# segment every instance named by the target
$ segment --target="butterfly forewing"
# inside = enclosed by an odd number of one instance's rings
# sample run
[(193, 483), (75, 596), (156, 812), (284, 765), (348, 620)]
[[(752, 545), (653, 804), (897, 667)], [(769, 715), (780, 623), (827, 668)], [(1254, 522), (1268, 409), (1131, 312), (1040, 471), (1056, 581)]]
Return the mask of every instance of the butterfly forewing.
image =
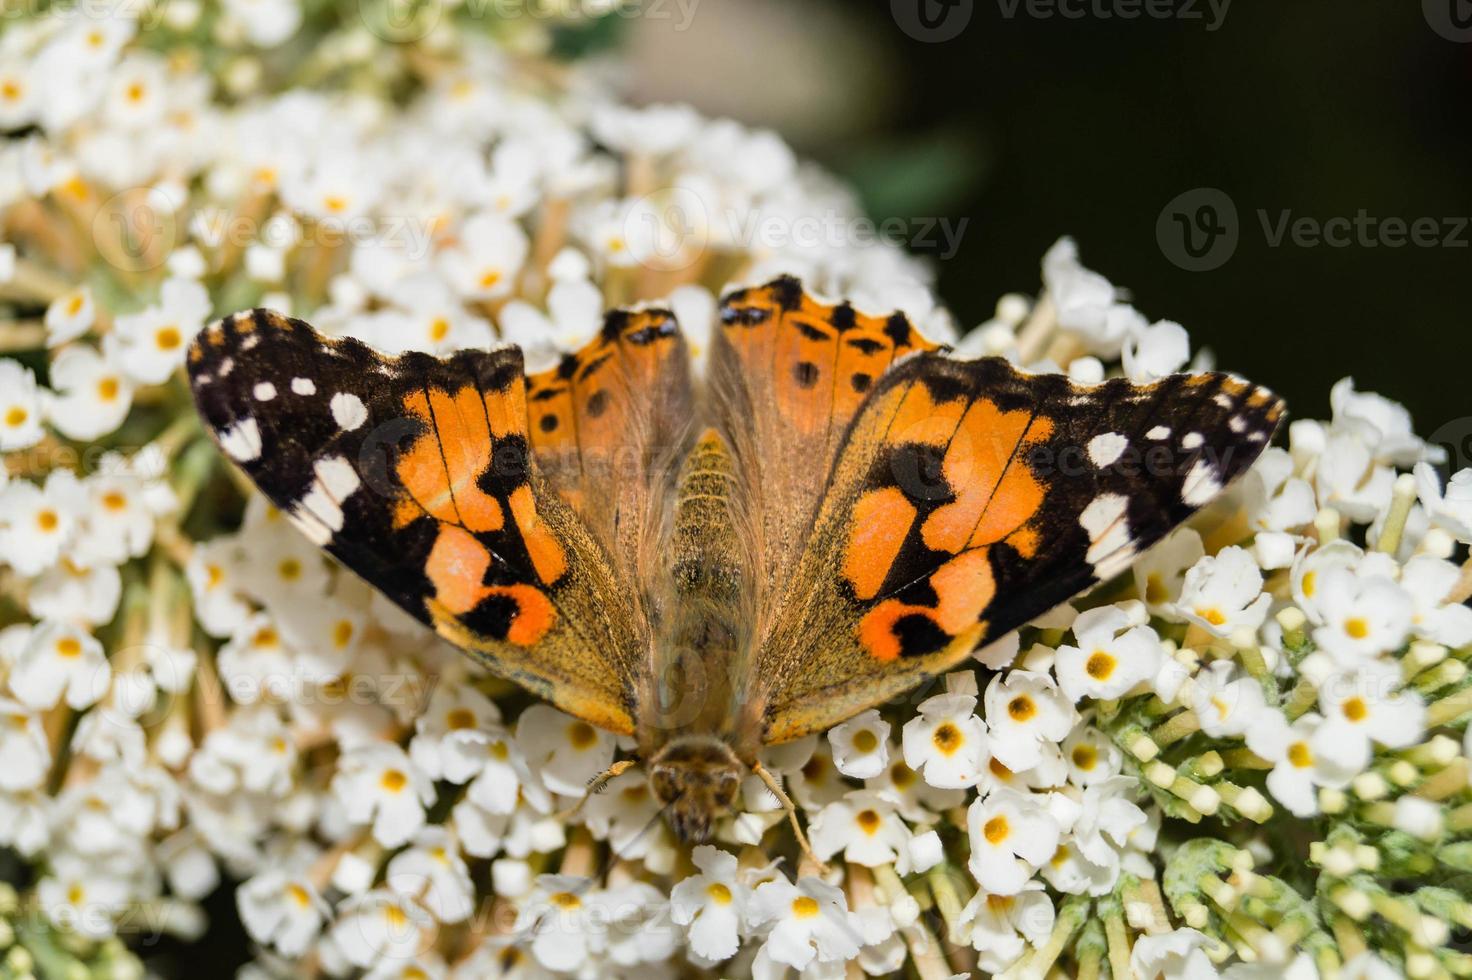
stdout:
[(188, 356), (191, 384), (200, 413), (222, 448), (308, 537), (420, 620), (497, 671), (581, 717), (616, 731), (632, 732), (639, 678), (646, 672), (646, 644), (639, 623), (606, 599), (629, 588), (572, 507), (553, 490), (531, 460), (525, 384), (520, 350), (464, 351), (443, 360), (415, 352), (387, 359), (356, 340), (326, 338), (306, 324), (264, 310), (235, 315), (205, 330)]

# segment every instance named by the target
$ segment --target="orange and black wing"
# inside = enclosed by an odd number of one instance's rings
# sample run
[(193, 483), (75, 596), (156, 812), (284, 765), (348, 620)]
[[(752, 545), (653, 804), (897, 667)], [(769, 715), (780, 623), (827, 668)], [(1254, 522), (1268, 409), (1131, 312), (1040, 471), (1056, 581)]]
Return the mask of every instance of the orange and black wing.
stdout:
[(503, 676), (518, 682), (573, 714), (615, 732), (632, 732), (639, 678), (647, 669), (647, 631), (626, 599), (630, 586), (594, 533), (536, 464), (520, 350), (463, 351), (442, 359), (414, 352), (387, 359), (356, 340), (327, 338), (302, 322), (260, 310), (232, 316), (204, 330), (189, 352), (188, 371), (198, 410), (221, 447), (307, 536), (414, 616)]
[(880, 377), (841, 440), (813, 525), (750, 670), (747, 710), (760, 713), (765, 742), (782, 742), (825, 729), (954, 665), (975, 650), (1127, 567), (1132, 558), (1184, 520), (1247, 469), (1268, 442), (1282, 414), (1282, 403), (1271, 392), (1223, 374), (1177, 375), (1141, 387), (1120, 378), (1084, 388), (1057, 374), (1025, 375), (998, 357), (965, 362), (927, 351), (902, 360)]

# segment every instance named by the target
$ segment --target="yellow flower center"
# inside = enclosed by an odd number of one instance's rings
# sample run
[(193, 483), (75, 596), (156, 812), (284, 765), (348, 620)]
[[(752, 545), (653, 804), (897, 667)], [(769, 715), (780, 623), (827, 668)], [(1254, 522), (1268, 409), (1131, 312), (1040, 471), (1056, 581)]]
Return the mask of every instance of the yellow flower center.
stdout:
[(862, 729), (855, 734), (852, 742), (853, 746), (858, 752), (867, 754), (873, 752), (878, 746), (878, 739), (872, 731), (867, 729)]
[(349, 620), (339, 620), (334, 627), (333, 637), (333, 641), (336, 647), (341, 648), (345, 647), (351, 640), (354, 634), (354, 625)]
[(26, 408), (19, 406), (12, 406), (7, 411), (5, 415), (5, 421), (6, 425), (13, 428), (18, 427), (25, 423), (29, 417), (29, 413)]
[(79, 641), (73, 637), (63, 637), (55, 643), (55, 650), (58, 655), (64, 658), (71, 659), (77, 658), (82, 653), (82, 647)]
[(98, 381), (96, 389), (98, 397), (101, 401), (108, 402), (116, 400), (120, 391), (120, 383), (116, 377), (110, 376)]
[(706, 893), (709, 899), (715, 904), (722, 906), (728, 905), (732, 902), (733, 898), (732, 894), (728, 886), (718, 881), (707, 886)]
[(857, 814), (855, 819), (861, 830), (871, 836), (877, 833), (882, 823), (880, 815), (874, 809), (865, 809)]
[(69, 316), (76, 316), (83, 308), (85, 301), (84, 296), (77, 292), (70, 297), (65, 307), (66, 314)]
[(1010, 826), (1005, 816), (997, 815), (986, 822), (983, 828), (983, 834), (986, 840), (994, 846), (1000, 845), (1010, 834)]
[(1310, 570), (1305, 573), (1301, 582), (1302, 591), (1306, 597), (1312, 597), (1316, 589), (1316, 571)]
[(436, 342), (442, 341), (450, 333), (450, 323), (445, 317), (436, 317), (431, 321), (429, 329), (429, 336), (431, 341)]
[(582, 903), (578, 896), (568, 892), (560, 892), (550, 896), (550, 901), (555, 905), (564, 910), (574, 910), (580, 908)]
[(1343, 702), (1341, 709), (1344, 716), (1352, 722), (1360, 722), (1369, 716), (1368, 706), (1362, 698), (1355, 696)]
[(818, 915), (820, 910), (818, 903), (813, 898), (803, 895), (794, 900), (791, 907), (793, 916), (798, 919), (809, 919)]
[(1071, 756), (1076, 767), (1084, 771), (1091, 771), (1098, 762), (1098, 751), (1090, 744), (1080, 744), (1073, 749)]
[(59, 517), (55, 511), (50, 509), (45, 509), (38, 512), (36, 516), (36, 523), (40, 530), (47, 533), (54, 532), (58, 527), (60, 522)]
[(567, 728), (567, 738), (574, 748), (581, 751), (591, 748), (597, 741), (597, 733), (591, 726), (584, 722), (576, 722)]
[(1347, 635), (1355, 639), (1365, 639), (1369, 634), (1369, 626), (1366, 620), (1360, 617), (1353, 617), (1346, 620), (1344, 624), (1344, 629)]
[(1159, 573), (1153, 573), (1148, 576), (1146, 581), (1145, 598), (1146, 602), (1156, 606), (1169, 600), (1169, 592), (1162, 577)]
[(304, 909), (310, 906), (310, 897), (308, 892), (300, 885), (296, 883), (291, 883), (286, 886), (286, 894), (295, 904)]
[(1033, 700), (1027, 695), (1019, 695), (1011, 700), (1008, 704), (1007, 709), (1009, 716), (1015, 721), (1020, 723), (1029, 721), (1036, 713), (1036, 706)]
[(170, 351), (178, 348), (182, 343), (182, 333), (176, 326), (170, 325), (158, 329), (155, 334), (155, 343), (159, 350)]
[(461, 730), (473, 728), (476, 721), (474, 713), (466, 708), (457, 708), (450, 711), (446, 717), (447, 728), (451, 730)]
[(950, 755), (959, 749), (964, 739), (958, 728), (950, 722), (945, 722), (936, 728), (932, 736), (933, 743), (939, 751), (946, 755)]
[(1306, 768), (1313, 765), (1314, 759), (1307, 742), (1299, 741), (1289, 746), (1287, 757), (1291, 764), (1298, 768)]
[(281, 561), (278, 566), (278, 573), (281, 578), (286, 581), (293, 581), (300, 577), (302, 572), (302, 564), (298, 559), (292, 558), (288, 558)]
[(1095, 651), (1088, 659), (1085, 666), (1086, 673), (1095, 680), (1105, 681), (1112, 675), (1118, 663), (1114, 657), (1102, 651)]
[(1208, 608), (1197, 608), (1195, 611), (1197, 616), (1214, 626), (1222, 626), (1226, 621), (1226, 617), (1220, 609), (1215, 607)]
[(395, 769), (388, 769), (383, 772), (380, 778), (380, 787), (388, 792), (395, 793), (401, 792), (408, 783), (408, 778), (402, 771)]
[(102, 502), (105, 508), (114, 511), (119, 511), (125, 509), (127, 505), (127, 500), (125, 495), (118, 491), (114, 490), (106, 493), (102, 498)]
[(484, 289), (490, 289), (495, 287), (502, 279), (502, 273), (498, 270), (488, 270), (482, 274), (479, 280), (480, 287)]
[(338, 195), (326, 195), (323, 200), (323, 207), (330, 213), (335, 214), (339, 214), (344, 212), (348, 209), (350, 202), (346, 196)]

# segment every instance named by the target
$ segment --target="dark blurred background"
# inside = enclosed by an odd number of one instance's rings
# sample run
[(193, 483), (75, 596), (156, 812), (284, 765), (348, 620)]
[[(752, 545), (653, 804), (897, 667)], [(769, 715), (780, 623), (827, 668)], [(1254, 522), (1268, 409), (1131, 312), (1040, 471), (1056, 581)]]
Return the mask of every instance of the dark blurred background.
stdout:
[[(1204, 0), (847, 0), (685, 0), (696, 4), (683, 32), (652, 17), (634, 23), (629, 42), (641, 56), (634, 91), (648, 98), (691, 100), (703, 109), (775, 126), (802, 151), (857, 182), (874, 217), (968, 219), (957, 253), (937, 263), (941, 296), (967, 326), (988, 317), (1000, 293), (1038, 290), (1040, 256), (1061, 233), (1076, 236), (1085, 262), (1129, 290), (1147, 317), (1177, 319), (1227, 367), (1279, 389), (1297, 417), (1327, 417), (1329, 387), (1343, 374), (1410, 407), (1423, 435), (1470, 414), (1472, 215), (1472, 4), (1465, 0), (1236, 2), (1213, 7)], [(1237, 212), (1235, 251), (1227, 234), (1199, 261), (1183, 251), (1182, 220), (1205, 251), (1209, 229), (1231, 229), (1230, 215), (1200, 188), (1220, 189)], [(1286, 215), (1349, 237), (1342, 246), (1274, 238)], [(1415, 220), (1422, 219), (1422, 245), (1409, 241)]]

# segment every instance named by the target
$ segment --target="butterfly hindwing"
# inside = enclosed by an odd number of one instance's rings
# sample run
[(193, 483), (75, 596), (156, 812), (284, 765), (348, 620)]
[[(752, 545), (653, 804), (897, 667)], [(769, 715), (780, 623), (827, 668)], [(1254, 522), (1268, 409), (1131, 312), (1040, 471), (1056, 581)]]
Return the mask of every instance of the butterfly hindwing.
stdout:
[(198, 410), (222, 448), (308, 537), (420, 620), (491, 668), (586, 720), (618, 732), (632, 731), (644, 643), (639, 622), (608, 599), (627, 593), (627, 584), (573, 508), (556, 492), (534, 463), (520, 350), (461, 351), (444, 360), (415, 352), (387, 359), (356, 340), (327, 338), (302, 322), (261, 310), (237, 314), (206, 329), (190, 351), (188, 369)]
[(1176, 375), (1145, 386), (1119, 379), (1081, 388), (1059, 374), (1024, 375), (1000, 358), (964, 361), (922, 352), (896, 365), (877, 385), (842, 442), (813, 531), (752, 669), (762, 691), (751, 700), (764, 713), (766, 741), (781, 742), (823, 729), (947, 669), (976, 649), (1127, 567), (1133, 556), (1166, 534), (1245, 470), (1265, 447), (1282, 413), (1282, 403), (1268, 391), (1222, 374)]

